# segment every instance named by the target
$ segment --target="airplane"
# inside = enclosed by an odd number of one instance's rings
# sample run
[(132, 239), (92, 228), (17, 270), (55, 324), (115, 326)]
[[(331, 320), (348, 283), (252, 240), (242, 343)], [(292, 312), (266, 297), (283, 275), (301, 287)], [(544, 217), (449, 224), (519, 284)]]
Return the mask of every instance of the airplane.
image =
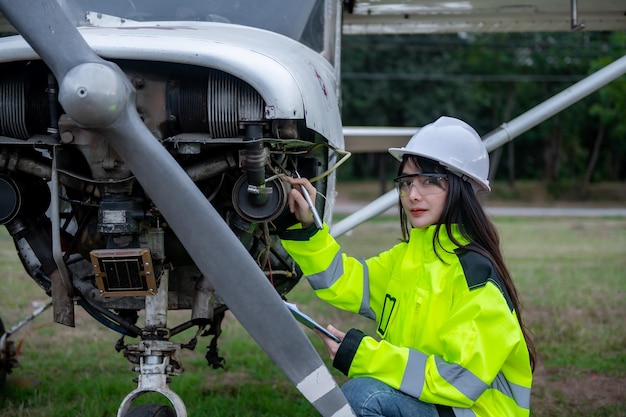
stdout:
[[(351, 155), (345, 145), (351, 134), (342, 126), (340, 106), (341, 35), (356, 33), (424, 33), (470, 31), (625, 30), (624, 10), (611, 0), (594, 1), (593, 5), (547, 1), (518, 2), (481, 0), (456, 2), (410, 1), (301, 0), (177, 1), (131, 0), (104, 3), (93, 0), (0, 0), (0, 28), (15, 35), (0, 38), (0, 220), (12, 237), (25, 270), (50, 298), (55, 322), (73, 327), (76, 305), (88, 312), (98, 323), (120, 334), (118, 345), (139, 373), (137, 387), (120, 402), (117, 417), (146, 417), (156, 415), (153, 405), (134, 405), (136, 399), (148, 392), (160, 393), (171, 403), (166, 412), (173, 416), (187, 417), (184, 401), (168, 387), (168, 377), (183, 374), (177, 353), (195, 344), (175, 342), (171, 338), (190, 328), (197, 328), (197, 335), (214, 336), (207, 357), (210, 367), (222, 366), (216, 343), (224, 313), (229, 309), (267, 354), (322, 416), (354, 416), (334, 379), (283, 301), (302, 276), (300, 269), (279, 246), (280, 235), (297, 223), (286, 207), (286, 187), (281, 175), (310, 177), (321, 196), (315, 209), (331, 224), (337, 168)], [(625, 73), (623, 58), (567, 94), (496, 129), (485, 141), (491, 151), (577, 99)], [(17, 363), (11, 337), (25, 321), (6, 330), (0, 321), (0, 377), (6, 377)], [(331, 232), (337, 236), (390, 204), (390, 193), (349, 219), (350, 226), (332, 225)], [(168, 310), (189, 310), (189, 320), (174, 325), (168, 322)]]
[[(111, 2), (38, 0), (26, 2), (1, 1), (0, 10), (20, 35), (3, 38), (0, 47), (2, 221), (13, 239), (26, 271), (52, 299), (53, 321), (73, 327), (76, 304), (89, 313), (96, 321), (121, 334), (119, 347), (139, 371), (138, 386), (120, 403), (118, 417), (154, 415), (154, 406), (144, 404), (133, 407), (135, 399), (148, 392), (158, 392), (170, 401), (169, 414), (184, 417), (188, 413), (181, 398), (168, 387), (168, 379), (183, 372), (177, 352), (189, 345), (171, 339), (186, 328), (198, 327), (198, 333), (218, 337), (224, 313), (228, 308), (291, 381), (323, 416), (350, 416), (354, 414), (323, 361), (281, 299), (300, 280), (301, 272), (278, 243), (278, 232), (296, 223), (286, 207), (287, 186), (280, 176), (297, 174), (311, 178), (322, 195), (334, 188), (335, 169), (345, 158), (335, 68), (340, 3), (317, 1), (177, 1), (136, 0)], [(8, 373), (16, 360), (3, 333), (1, 362)], [(174, 309), (191, 311), (187, 322), (170, 324), (166, 313)], [(207, 358), (213, 367), (222, 366), (214, 338)], [(318, 211), (327, 218), (332, 201), (319, 201)]]

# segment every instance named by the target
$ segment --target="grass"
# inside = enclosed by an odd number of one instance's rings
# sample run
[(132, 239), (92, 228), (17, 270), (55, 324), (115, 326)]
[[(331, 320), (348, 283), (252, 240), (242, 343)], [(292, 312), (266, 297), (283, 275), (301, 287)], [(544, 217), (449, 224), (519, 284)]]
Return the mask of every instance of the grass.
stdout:
[[(532, 415), (541, 417), (562, 416), (626, 416), (626, 332), (624, 328), (626, 285), (626, 219), (594, 218), (496, 218), (506, 258), (517, 283), (525, 309), (525, 317), (535, 336), (540, 357), (532, 400)], [(78, 415), (93, 417), (114, 416), (121, 401), (135, 386), (130, 364), (114, 350), (117, 334), (102, 327), (77, 307), (76, 329), (53, 324), (50, 309), (12, 337), (20, 349), (20, 367), (15, 369), (0, 392), (0, 415), (4, 417), (62, 417)], [(234, 319), (227, 315), (220, 343), (220, 353), (226, 357), (226, 370), (213, 370), (207, 367), (204, 356), (209, 341), (202, 337), (195, 351), (183, 351), (181, 358), (186, 372), (174, 378), (170, 386), (184, 401), (190, 416), (313, 416), (318, 415)], [(0, 267), (2, 271), (2, 290), (0, 294), (0, 315), (6, 327), (10, 327), (48, 298), (22, 270), (11, 241), (4, 230), (0, 234)], [(364, 258), (394, 245), (400, 234), (395, 220), (383, 218), (365, 224), (339, 239), (345, 251)], [(372, 323), (328, 306), (314, 297), (307, 283), (303, 281), (289, 295), (289, 299), (323, 323), (332, 323), (339, 328), (357, 327), (372, 333)], [(311, 333), (311, 341), (330, 368), (330, 363), (320, 341)], [(179, 323), (189, 312), (171, 312), (171, 322)], [(189, 330), (175, 337), (184, 343), (194, 335)], [(340, 385), (346, 378), (331, 370)], [(151, 403), (161, 399), (149, 397)]]
[(624, 272), (626, 265), (626, 232), (623, 221), (604, 219), (560, 220), (546, 220), (534, 222), (538, 229), (531, 230), (521, 221), (510, 220), (502, 229), (507, 234), (502, 238), (508, 242), (506, 256), (513, 268), (527, 307), (533, 306), (528, 313), (533, 330), (542, 344), (541, 349), (544, 362), (552, 366), (574, 366), (596, 372), (615, 374), (624, 373), (626, 361), (626, 335), (622, 322), (626, 309), (623, 304), (626, 288)]

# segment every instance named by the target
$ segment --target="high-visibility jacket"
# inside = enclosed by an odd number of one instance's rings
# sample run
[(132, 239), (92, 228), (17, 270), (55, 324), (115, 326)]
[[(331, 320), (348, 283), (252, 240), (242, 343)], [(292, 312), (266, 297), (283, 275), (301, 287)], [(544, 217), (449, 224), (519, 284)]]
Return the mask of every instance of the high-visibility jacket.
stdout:
[[(355, 329), (349, 330), (339, 348), (332, 365), (350, 377), (372, 377), (425, 402), (436, 404), (440, 415), (500, 417), (529, 415), (532, 375), (528, 350), (516, 315), (507, 292), (492, 263), (484, 256), (458, 247), (452, 243), (444, 228), (440, 228), (436, 254), (433, 244), (435, 226), (423, 229), (412, 228), (409, 243), (400, 243), (389, 250), (364, 261), (346, 256), (325, 227), (305, 241), (283, 240), (282, 244), (298, 264), (319, 297), (338, 307), (376, 320), (379, 339), (367, 336)], [(466, 243), (456, 227), (453, 232), (458, 241)]]

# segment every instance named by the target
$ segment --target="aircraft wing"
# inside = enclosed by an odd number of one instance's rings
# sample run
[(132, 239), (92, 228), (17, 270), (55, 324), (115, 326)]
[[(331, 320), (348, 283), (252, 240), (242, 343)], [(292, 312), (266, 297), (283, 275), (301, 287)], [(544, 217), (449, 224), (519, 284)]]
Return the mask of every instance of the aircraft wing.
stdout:
[[(567, 31), (583, 29), (591, 31), (617, 31), (626, 30), (626, 7), (621, 0), (529, 0), (521, 2), (513, 0), (476, 0), (448, 1), (418, 0), (344, 0), (343, 28), (344, 34), (410, 34), (476, 32), (518, 32)], [(15, 33), (14, 29), (4, 16), (0, 15), (0, 33)]]
[(566, 31), (583, 29), (591, 31), (615, 31), (626, 30), (626, 4), (620, 0), (527, 0), (522, 2), (513, 0), (471, 0), (449, 1), (417, 0), (350, 0), (345, 3), (347, 9), (344, 13), (343, 28), (345, 34), (411, 34), (473, 32), (513, 32)]

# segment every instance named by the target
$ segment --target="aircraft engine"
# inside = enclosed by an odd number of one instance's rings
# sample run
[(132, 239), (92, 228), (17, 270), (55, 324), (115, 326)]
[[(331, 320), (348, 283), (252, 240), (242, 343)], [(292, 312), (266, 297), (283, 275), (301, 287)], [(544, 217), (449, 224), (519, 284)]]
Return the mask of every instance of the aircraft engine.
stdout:
[[(45, 64), (40, 61), (31, 60), (0, 64), (0, 135), (0, 192), (2, 196), (0, 220), (15, 238), (27, 271), (47, 290), (50, 279), (45, 277), (55, 270), (50, 247), (41, 243), (50, 239), (50, 192), (47, 184), (56, 168), (60, 186), (62, 239), (74, 285), (83, 297), (99, 309), (136, 310), (143, 308), (143, 296), (152, 293), (164, 268), (170, 268), (170, 308), (202, 310), (210, 321), (208, 309), (194, 302), (195, 289), (204, 279), (173, 231), (112, 146), (95, 130), (85, 128), (66, 114), (58, 103), (58, 87)], [(324, 137), (306, 126), (303, 120), (267, 119), (271, 109), (257, 90), (243, 80), (221, 70), (174, 63), (119, 60), (118, 64), (135, 88), (138, 114), (155, 137), (155, 146), (164, 146), (223, 217), (280, 293), (285, 295), (298, 281), (301, 273), (277, 243), (276, 231), (296, 222), (286, 208), (288, 190), (281, 176), (298, 174), (311, 178), (318, 177), (317, 185), (321, 194), (325, 194), (329, 179), (329, 154), (333, 153)], [(186, 190), (168, 190), (173, 200)], [(319, 197), (319, 212), (324, 214), (326, 202)], [(217, 310), (225, 309), (217, 299), (211, 299)], [(113, 317), (114, 322), (124, 322), (124, 317)], [(139, 248), (150, 248), (150, 252), (141, 254)], [(180, 215), (185, 216), (185, 207), (180, 207)]]

